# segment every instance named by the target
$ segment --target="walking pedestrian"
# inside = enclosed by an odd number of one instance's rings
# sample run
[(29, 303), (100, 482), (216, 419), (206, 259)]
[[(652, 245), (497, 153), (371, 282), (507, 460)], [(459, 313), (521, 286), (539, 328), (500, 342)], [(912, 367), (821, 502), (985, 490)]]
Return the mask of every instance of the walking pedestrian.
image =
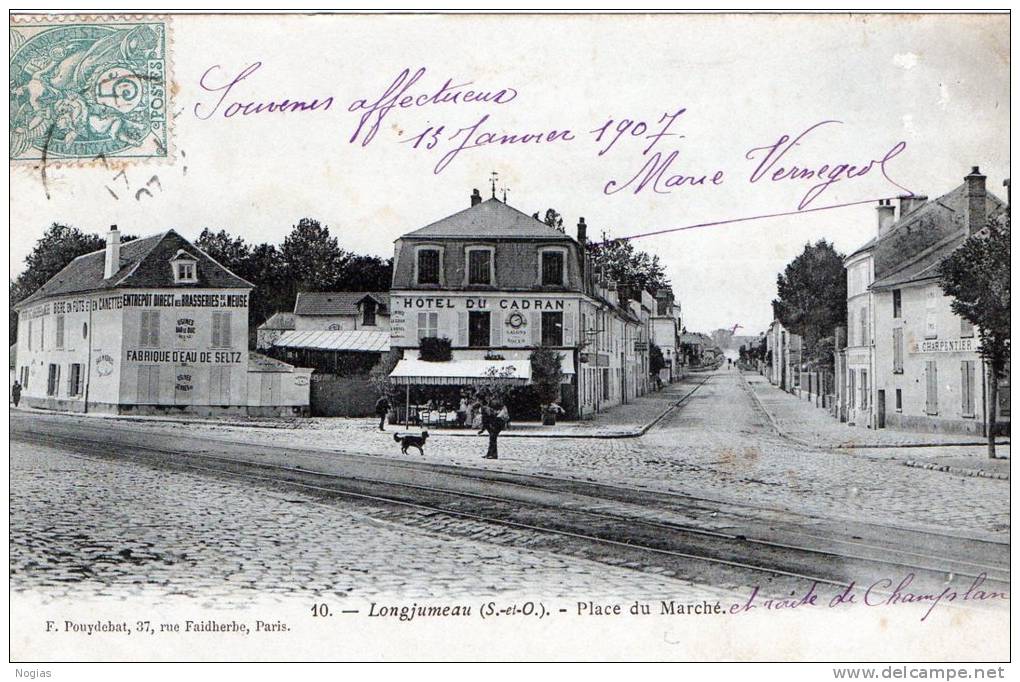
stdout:
[(13, 402), (15, 407), (18, 407), (22, 391), (22, 387), (19, 381), (16, 380), (13, 385), (11, 391)]
[(390, 409), (390, 403), (388, 399), (384, 394), (377, 401), (375, 405), (375, 412), (379, 419), (379, 424), (378, 429), (383, 432), (386, 418)]

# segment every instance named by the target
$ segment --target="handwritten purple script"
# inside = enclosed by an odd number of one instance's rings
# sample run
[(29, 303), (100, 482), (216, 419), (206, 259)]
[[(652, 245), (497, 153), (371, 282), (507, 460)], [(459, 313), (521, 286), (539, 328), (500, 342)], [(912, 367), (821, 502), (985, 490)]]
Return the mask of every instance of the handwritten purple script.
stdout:
[(819, 597), (817, 581), (802, 595), (783, 598), (765, 598), (759, 595), (760, 588), (756, 586), (744, 601), (733, 603), (728, 610), (729, 614), (741, 614), (753, 611), (769, 611), (788, 610), (807, 607), (830, 608), (858, 605), (869, 607), (887, 607), (901, 605), (928, 605), (920, 620), (925, 621), (937, 606), (944, 603), (1002, 601), (1010, 599), (1008, 593), (981, 589), (988, 576), (983, 573), (975, 577), (971, 585), (963, 593), (946, 586), (939, 591), (911, 590), (916, 575), (909, 573), (898, 581), (887, 578), (880, 579), (863, 588), (852, 581), (849, 585), (839, 588), (838, 592), (827, 601)]
[[(500, 109), (519, 102), (521, 91), (508, 85), (478, 86), (471, 80), (437, 79), (431, 88), (424, 81), (428, 70), (422, 66), (413, 71), (406, 67), (382, 88), (381, 94), (352, 99), (346, 111), (358, 117), (346, 142), (367, 147), (376, 141), (387, 117), (397, 110), (435, 110), (434, 118), (421, 129), (406, 132), (397, 125), (391, 126), (399, 143), (416, 153), (436, 155), (433, 173), (439, 175), (465, 154), (477, 149), (497, 147), (526, 147), (541, 150), (585, 143), (593, 145), (595, 160), (624, 156), (637, 170), (617, 176), (614, 172), (601, 186), (603, 195), (671, 194), (679, 190), (696, 191), (724, 185), (732, 177), (751, 184), (807, 186), (794, 211), (757, 216), (752, 219), (852, 205), (859, 202), (818, 207), (816, 203), (835, 184), (852, 182), (876, 172), (900, 194), (914, 194), (890, 176), (890, 163), (906, 150), (906, 141), (894, 141), (884, 150), (855, 159), (815, 159), (804, 150), (803, 143), (824, 141), (824, 134), (843, 122), (831, 118), (781, 133), (764, 144), (752, 146), (742, 154), (745, 170), (735, 172), (716, 164), (701, 169), (683, 156), (682, 119), (690, 115), (684, 106), (671, 107), (660, 115), (648, 118), (608, 116), (594, 127), (569, 125), (541, 126), (527, 130), (507, 131), (493, 118)], [(254, 100), (238, 99), (241, 87), (250, 87), (263, 62), (256, 62), (229, 76), (219, 64), (207, 68), (198, 83), (206, 99), (194, 105), (194, 115), (203, 121), (218, 117), (234, 119), (263, 114), (288, 114), (330, 110), (335, 96)], [(664, 230), (640, 236), (742, 220), (737, 219)]]

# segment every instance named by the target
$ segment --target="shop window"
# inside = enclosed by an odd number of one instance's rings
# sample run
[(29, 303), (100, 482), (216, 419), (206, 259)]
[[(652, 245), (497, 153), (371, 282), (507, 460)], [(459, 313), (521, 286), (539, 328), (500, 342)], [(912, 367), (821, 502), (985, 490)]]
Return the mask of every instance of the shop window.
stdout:
[(160, 330), (160, 313), (157, 311), (143, 311), (140, 316), (140, 333), (139, 346), (145, 348), (153, 348), (159, 346)]
[(543, 250), (540, 255), (541, 265), (541, 285), (561, 286), (565, 284), (564, 277), (564, 270), (565, 260), (563, 250)]
[(416, 266), (416, 280), (419, 285), (439, 285), (441, 282), (440, 274), (441, 270), (441, 251), (436, 248), (419, 248), (417, 251)]
[(83, 391), (83, 381), (82, 364), (75, 363), (70, 365), (69, 388), (68, 394), (72, 397), (77, 397), (82, 395)]
[(438, 337), (438, 312), (418, 312), (418, 325), (417, 327), (418, 337), (419, 342), (424, 338), (433, 337)]
[(60, 366), (56, 364), (48, 364), (47, 396), (57, 396), (60, 377)]
[(558, 311), (548, 311), (542, 312), (541, 323), (541, 346), (556, 347), (563, 345), (563, 313)]
[(974, 417), (975, 413), (974, 397), (975, 375), (975, 365), (974, 361), (961, 361), (961, 414), (965, 417)]
[(232, 347), (231, 321), (231, 312), (212, 312), (212, 334), (211, 347), (216, 348), (228, 348)]
[(470, 311), (468, 314), (468, 344), (470, 347), (481, 348), (490, 346), (490, 312)]
[(471, 285), (490, 285), (494, 283), (493, 262), (493, 251), (492, 247), (469, 247), (467, 250), (468, 272), (468, 279), (467, 283)]
[(897, 289), (892, 291), (893, 313), (893, 318), (902, 318), (902, 309), (901, 290)]

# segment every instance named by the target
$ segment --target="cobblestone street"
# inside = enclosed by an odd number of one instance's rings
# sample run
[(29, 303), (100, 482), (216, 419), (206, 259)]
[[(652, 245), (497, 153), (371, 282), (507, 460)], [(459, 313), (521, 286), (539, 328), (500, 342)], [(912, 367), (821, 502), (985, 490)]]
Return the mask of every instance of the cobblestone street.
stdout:
[[(529, 549), (526, 537), (496, 538), (492, 528), (467, 529), (425, 519), (410, 526), (386, 521), (387, 514), (320, 501), (298, 493), (132, 463), (83, 459), (58, 450), (15, 442), (12, 448), (12, 581), (17, 589), (43, 584), (57, 595), (83, 590), (102, 595), (125, 589), (140, 595), (155, 589), (216, 600), (242, 600), (257, 593), (357, 595), (394, 593), (414, 597), (502, 592), (559, 596), (595, 589), (596, 593), (701, 598), (714, 590), (678, 580)], [(737, 372), (719, 372), (641, 439), (506, 438), (500, 441), (500, 460), (482, 460), (484, 438), (438, 436), (428, 441), (424, 458), (411, 454), (410, 460), (501, 472), (527, 473), (689, 495), (733, 504), (745, 515), (766, 519), (798, 518), (858, 521), (1001, 541), (1009, 538), (1009, 482), (904, 466), (905, 457), (916, 459), (973, 455), (967, 447), (837, 451), (799, 446), (776, 433)], [(257, 428), (203, 423), (190, 425), (187, 434), (204, 439), (215, 454), (215, 440), (308, 449), (301, 467), (328, 466), (330, 452), (341, 451), (404, 460), (390, 432), (380, 434), (369, 420), (337, 420), (311, 428)], [(35, 418), (129, 429), (150, 441), (171, 443), (176, 423), (31, 415)], [(695, 384), (671, 386), (659, 402), (690, 393)]]
[[(485, 437), (435, 435), (427, 444), (423, 458), (413, 451), (412, 460), (512, 472), (529, 473), (674, 492), (828, 518), (865, 519), (888, 524), (1000, 539), (1009, 537), (1008, 481), (969, 477), (904, 466), (907, 460), (984, 456), (984, 446), (881, 448), (836, 451), (802, 446), (777, 435), (751, 396), (745, 381), (734, 371), (716, 373), (683, 404), (641, 438), (613, 439), (569, 439), (501, 438), (499, 460), (483, 460)], [(390, 432), (378, 433), (373, 420), (339, 419), (298, 428), (260, 428), (202, 423), (188, 426), (190, 434), (258, 444), (307, 447), (318, 451), (345, 451), (404, 459)], [(177, 423), (130, 422), (131, 428), (158, 434), (172, 433)], [(696, 383), (669, 386), (666, 393), (676, 399), (690, 392)], [(1003, 454), (1008, 454), (1009, 446), (999, 446)]]
[(339, 503), (323, 503), (306, 495), (126, 462), (110, 463), (14, 442), (11, 451), (11, 588), (38, 591), (47, 601), (82, 596), (161, 600), (168, 596), (194, 597), (216, 607), (243, 606), (252, 601), (296, 596), (341, 598), (392, 595), (405, 599), (506, 594), (553, 597), (587, 594), (641, 596), (692, 600), (722, 595), (721, 590), (584, 560), (429, 533), (372, 518), (371, 510), (352, 510)]

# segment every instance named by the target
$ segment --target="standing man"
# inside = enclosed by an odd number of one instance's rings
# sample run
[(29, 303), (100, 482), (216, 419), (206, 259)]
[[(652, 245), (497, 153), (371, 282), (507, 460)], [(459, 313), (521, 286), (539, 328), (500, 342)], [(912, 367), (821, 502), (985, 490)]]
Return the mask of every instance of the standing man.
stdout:
[(503, 428), (504, 424), (503, 420), (499, 417), (500, 407), (499, 402), (494, 400), (491, 404), (487, 405), (482, 408), (482, 417), (483, 429), (487, 431), (489, 435), (489, 442), (487, 454), (482, 457), (488, 459), (498, 459), (497, 444), (498, 435)]
[(390, 402), (384, 393), (377, 401), (375, 405), (375, 412), (379, 419), (379, 431), (384, 431), (384, 428), (386, 417), (390, 409)]
[(11, 391), (13, 402), (15, 407), (18, 407), (22, 391), (22, 387), (19, 381), (16, 380), (13, 385)]

